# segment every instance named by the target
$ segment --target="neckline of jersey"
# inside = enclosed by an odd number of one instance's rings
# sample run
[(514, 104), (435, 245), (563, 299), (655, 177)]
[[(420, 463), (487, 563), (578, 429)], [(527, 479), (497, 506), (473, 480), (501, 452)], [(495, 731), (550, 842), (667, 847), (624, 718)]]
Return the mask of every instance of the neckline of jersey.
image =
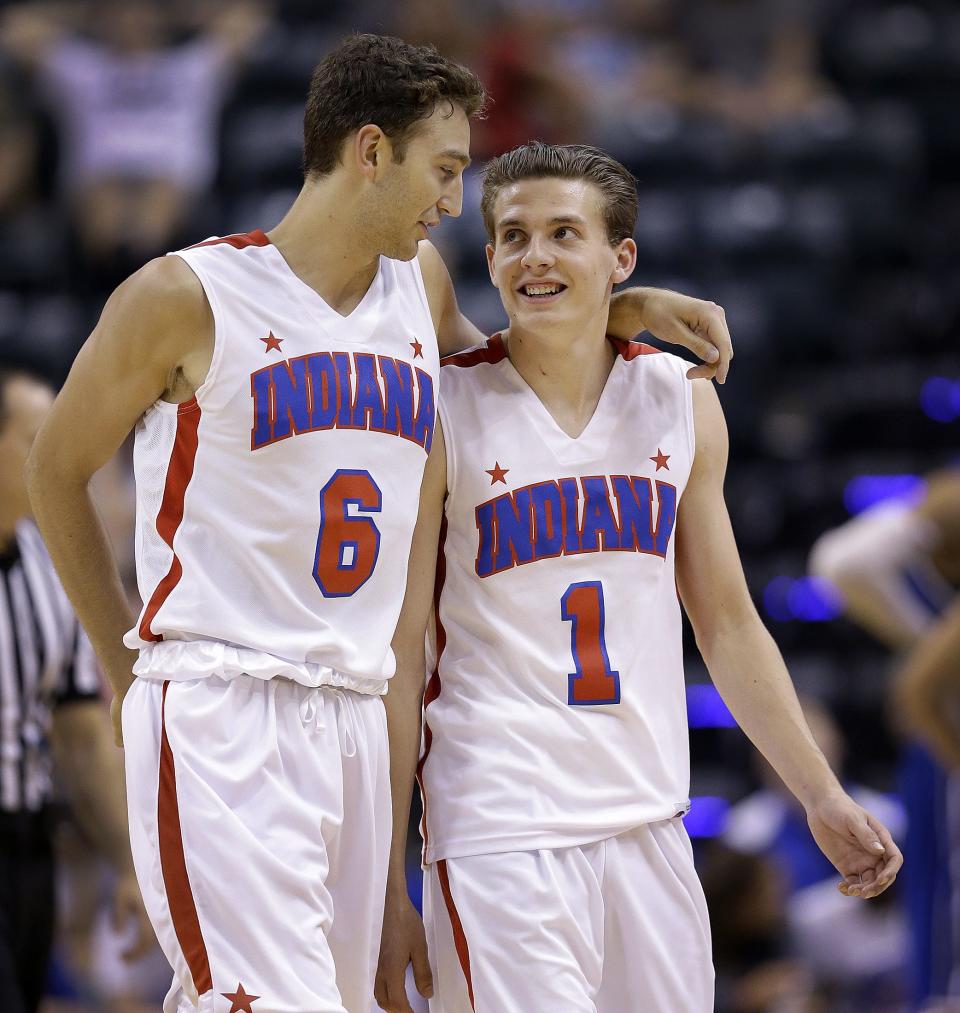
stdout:
[(308, 284), (295, 272), (279, 249), (265, 233), (261, 233), (266, 242), (266, 247), (272, 251), (272, 255), (278, 260), (289, 280), (293, 282), (296, 290), (304, 303), (322, 311), (324, 315), (333, 317), (335, 322), (342, 323), (356, 322), (362, 315), (366, 303), (372, 298), (375, 291), (382, 287), (383, 275), (383, 255), (378, 257), (377, 270), (367, 289), (357, 304), (349, 314), (344, 314), (333, 308), (318, 291)]
[[(626, 360), (617, 340), (607, 337), (616, 354), (593, 412), (583, 429), (577, 436), (573, 436), (561, 427), (540, 397), (519, 372), (510, 358), (508, 348), (502, 332), (498, 332), (487, 341), (488, 346), (499, 342), (504, 350), (503, 361), (507, 364), (506, 373), (528, 403), (533, 402), (533, 409), (546, 419), (549, 427), (548, 432), (563, 441), (563, 445), (575, 448), (585, 448), (590, 444), (594, 429), (601, 425), (598, 419), (606, 415), (608, 410), (607, 403), (613, 395), (611, 391), (617, 384), (621, 369), (621, 362)], [(605, 435), (608, 441), (610, 433), (606, 431)]]

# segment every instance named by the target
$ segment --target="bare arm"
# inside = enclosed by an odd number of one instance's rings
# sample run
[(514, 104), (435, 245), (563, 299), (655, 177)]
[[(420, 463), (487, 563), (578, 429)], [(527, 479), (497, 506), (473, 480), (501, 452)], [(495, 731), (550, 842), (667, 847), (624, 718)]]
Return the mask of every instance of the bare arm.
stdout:
[(942, 762), (952, 768), (960, 767), (960, 603), (955, 603), (920, 641), (907, 658), (895, 682), (894, 700), (908, 727), (917, 732), (934, 750)]
[(412, 545), (405, 598), (393, 644), (397, 667), (385, 698), (390, 746), (391, 789), (393, 802), (393, 831), (382, 942), (375, 994), (381, 1007), (391, 1013), (411, 1013), (403, 983), (408, 963), (413, 962), (415, 982), (422, 995), (428, 996), (433, 992), (421, 922), (408, 898), (405, 865), (407, 834), (414, 777), (421, 744), (421, 717), (426, 669), (425, 638), (434, 593), (440, 525), (446, 491), (446, 465), (443, 432), (438, 420), (421, 490), (419, 514)]
[(874, 896), (891, 883), (903, 859), (885, 828), (847, 797), (810, 733), (779, 650), (758, 616), (749, 595), (723, 497), (728, 445), (725, 421), (712, 385), (700, 380), (694, 384), (696, 451), (694, 466), (679, 509), (676, 542), (678, 584), (683, 604), (695, 631), (697, 643), (716, 686), (742, 729), (806, 809), (811, 830), (819, 846), (846, 878), (840, 889), (859, 894), (862, 875), (863, 896)]
[(114, 905), (116, 922), (131, 917), (136, 925), (136, 937), (126, 955), (131, 958), (146, 952), (154, 943), (154, 934), (142, 905), (133, 867), (128, 834), (123, 772), (119, 756), (114, 747), (108, 719), (100, 700), (64, 704), (55, 709), (51, 739), (59, 773), (68, 790), (76, 818), (84, 832), (114, 868), (118, 877)]
[[(659, 339), (684, 346), (705, 361), (703, 365), (692, 367), (688, 374), (690, 378), (716, 378), (721, 384), (725, 381), (733, 351), (723, 309), (715, 304), (664, 289), (634, 287), (613, 295), (611, 299), (608, 329), (613, 336), (630, 340), (642, 331), (648, 331)], [(442, 259), (431, 243), (421, 242), (418, 256), (437, 334), (441, 357), (484, 342), (487, 337), (460, 312), (451, 278)]]
[[(167, 392), (193, 388), (188, 377), (206, 372), (200, 361), (209, 359), (213, 331), (212, 316), (198, 280), (181, 260), (165, 258), (152, 262), (121, 285), (107, 302), (99, 323), (79, 353), (66, 382), (36, 440), (27, 465), (28, 486), (34, 513), (62, 582), (100, 660), (119, 702), (133, 680), (131, 669), (136, 654), (123, 646), (122, 637), (134, 622), (105, 530), (91, 500), (87, 485), (95, 472), (113, 455), (146, 409)], [(115, 731), (119, 739), (119, 715), (115, 713)]]

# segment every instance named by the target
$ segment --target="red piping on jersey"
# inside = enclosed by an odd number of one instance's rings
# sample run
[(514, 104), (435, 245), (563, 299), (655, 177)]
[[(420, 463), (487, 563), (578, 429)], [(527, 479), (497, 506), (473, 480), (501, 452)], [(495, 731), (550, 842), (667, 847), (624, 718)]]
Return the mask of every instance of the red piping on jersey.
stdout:
[(447, 356), (441, 359), (441, 366), (450, 365), (460, 367), (470, 367), (483, 363), (496, 363), (508, 356), (501, 334), (497, 333), (490, 337), (485, 344), (479, 347)]
[(236, 234), (224, 237), (220, 237), (195, 244), (187, 249), (196, 249), (219, 244), (226, 244), (238, 249), (243, 249), (250, 246), (263, 247), (270, 245), (270, 240), (262, 230), (257, 229), (245, 234)]
[(620, 339), (608, 336), (608, 339), (615, 348), (620, 356), (628, 361), (638, 356), (653, 354), (661, 354), (661, 350), (651, 345), (645, 343)]
[[(471, 367), (483, 363), (498, 363), (508, 355), (500, 332), (490, 337), (483, 346), (441, 358), (441, 366)], [(621, 357), (628, 361), (640, 355), (659, 354), (661, 350), (643, 342), (628, 341), (608, 336), (608, 339)]]
[(424, 750), (417, 767), (416, 775), (420, 788), (423, 807), (423, 837), (425, 854), (429, 841), (428, 818), (428, 800), (423, 777), (423, 770), (432, 745), (433, 735), (428, 722), (427, 709), (430, 704), (439, 697), (441, 691), (440, 662), (446, 643), (446, 632), (440, 618), (440, 600), (445, 579), (446, 564), (445, 559), (445, 544), (447, 529), (447, 521), (445, 515), (441, 523), (436, 570), (434, 598), (434, 607), (436, 620), (437, 654), (435, 667), (425, 691), (423, 707), (424, 741)]
[(467, 987), (471, 1009), (475, 1009), (470, 963), (469, 948), (459, 915), (452, 897), (447, 869), (445, 860), (438, 860), (437, 867), (439, 881), (452, 928), (456, 950)]
[(207, 951), (200, 926), (199, 919), (187, 872), (178, 805), (175, 766), (165, 726), (165, 706), (169, 681), (164, 681), (162, 691), (161, 720), (161, 740), (159, 766), (159, 783), (157, 811), (159, 852), (163, 879), (172, 923), (197, 991), (200, 996), (212, 990), (212, 979)]
[[(196, 399), (192, 399), (178, 406), (176, 433), (168, 466), (164, 492), (156, 523), (156, 530), (165, 543), (172, 549), (174, 537), (182, 521), (186, 491), (193, 474), (198, 444), (198, 429), (202, 414)], [(156, 642), (162, 641), (163, 636), (152, 632), (151, 625), (157, 613), (179, 581), (182, 575), (182, 566), (175, 550), (167, 575), (157, 585), (144, 612), (139, 629), (140, 638), (145, 641)]]

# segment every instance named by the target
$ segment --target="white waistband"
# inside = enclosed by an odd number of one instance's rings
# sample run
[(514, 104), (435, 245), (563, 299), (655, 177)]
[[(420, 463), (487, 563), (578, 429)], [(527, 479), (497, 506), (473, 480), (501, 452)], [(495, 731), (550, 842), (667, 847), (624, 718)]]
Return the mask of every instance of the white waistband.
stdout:
[(341, 688), (368, 695), (384, 695), (388, 681), (369, 679), (310, 662), (295, 662), (259, 651), (216, 641), (163, 641), (143, 647), (133, 669), (134, 674), (140, 678), (179, 682), (214, 676), (228, 680), (244, 674), (262, 680), (282, 677), (311, 688), (326, 686)]

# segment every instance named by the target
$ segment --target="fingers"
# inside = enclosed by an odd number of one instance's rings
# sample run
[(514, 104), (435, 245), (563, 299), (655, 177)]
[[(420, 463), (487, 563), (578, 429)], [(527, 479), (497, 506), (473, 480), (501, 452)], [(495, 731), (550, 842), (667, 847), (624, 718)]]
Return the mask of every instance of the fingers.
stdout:
[(433, 994), (433, 979), (425, 946), (421, 945), (415, 948), (412, 954), (412, 960), (414, 981), (420, 995), (425, 998), (431, 998)]
[(374, 996), (377, 1003), (385, 1013), (414, 1013), (406, 995), (405, 980), (405, 972), (398, 975), (395, 968), (390, 971), (378, 970), (375, 981)]
[(716, 366), (704, 363), (690, 368), (686, 374), (686, 378), (690, 380), (697, 379), (703, 379), (712, 380), (716, 375), (717, 370)]
[(707, 311), (703, 315), (698, 332), (706, 337), (709, 342), (716, 348), (717, 382), (721, 384), (725, 383), (730, 363), (734, 355), (731, 337), (727, 325), (723, 308), (716, 304), (709, 302)]

